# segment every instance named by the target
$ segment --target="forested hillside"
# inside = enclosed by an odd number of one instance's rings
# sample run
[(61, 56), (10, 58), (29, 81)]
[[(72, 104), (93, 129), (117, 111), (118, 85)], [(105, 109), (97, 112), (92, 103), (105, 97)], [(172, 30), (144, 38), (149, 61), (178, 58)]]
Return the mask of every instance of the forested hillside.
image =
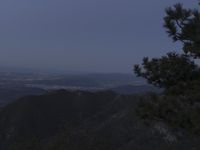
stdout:
[[(92, 150), (96, 149), (101, 150), (111, 150), (115, 149), (122, 150), (130, 150), (135, 149), (141, 150), (146, 149), (153, 150), (184, 149), (186, 150), (190, 148), (191, 144), (195, 144), (195, 141), (188, 139), (184, 133), (180, 136), (165, 124), (161, 122), (154, 122), (150, 125), (145, 125), (143, 121), (138, 117), (136, 109), (138, 103), (144, 96), (134, 95), (121, 95), (108, 91), (95, 93), (78, 91), (76, 92), (69, 92), (64, 90), (60, 90), (39, 96), (29, 96), (18, 100), (2, 109), (0, 113), (0, 137), (1, 149), (6, 150), (61, 150), (65, 149), (76, 150)], [(152, 94), (145, 94), (146, 99), (151, 99), (156, 95)], [(194, 146), (198, 149), (198, 143)]]

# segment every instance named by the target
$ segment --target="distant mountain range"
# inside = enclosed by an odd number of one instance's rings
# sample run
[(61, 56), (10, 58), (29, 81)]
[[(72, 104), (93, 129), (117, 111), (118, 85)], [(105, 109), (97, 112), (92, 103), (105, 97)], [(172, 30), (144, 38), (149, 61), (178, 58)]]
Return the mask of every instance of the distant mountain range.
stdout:
[(134, 85), (136, 86), (132, 85), (123, 85), (125, 86), (121, 86), (109, 89), (117, 93), (122, 94), (144, 94), (149, 92), (160, 93), (162, 92), (162, 89), (155, 87), (151, 85)]
[(25, 96), (30, 95), (36, 95), (41, 94), (46, 92), (45, 90), (38, 88), (33, 88), (21, 86), (12, 86), (10, 87), (0, 87), (0, 107), (2, 107), (8, 104), (9, 103), (13, 102), (13, 101)]
[(91, 91), (113, 90), (114, 91), (121, 94), (127, 94), (151, 92), (157, 92), (160, 90), (151, 86), (147, 85), (143, 79), (134, 77), (134, 75), (130, 74), (111, 73), (109, 74), (96, 74), (66, 75), (50, 74), (34, 73), (4, 72), (0, 72), (0, 107), (1, 107), (21, 97), (28, 95), (34, 95), (41, 94), (47, 91), (62, 89), (66, 89), (72, 91), (80, 90)]

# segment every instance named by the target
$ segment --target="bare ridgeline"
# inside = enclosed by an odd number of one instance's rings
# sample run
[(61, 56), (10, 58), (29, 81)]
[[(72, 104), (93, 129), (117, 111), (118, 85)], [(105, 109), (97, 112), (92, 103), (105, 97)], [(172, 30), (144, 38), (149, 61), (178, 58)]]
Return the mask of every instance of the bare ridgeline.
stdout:
[[(200, 12), (196, 9), (185, 9), (181, 4), (177, 4), (166, 9), (166, 15), (164, 18), (164, 26), (168, 34), (175, 42), (180, 41), (183, 46), (181, 55), (175, 52), (169, 52), (165, 57), (149, 59), (148, 57), (144, 58), (142, 65), (135, 65), (134, 71), (139, 76), (144, 78), (151, 84), (159, 88), (154, 89), (144, 84), (143, 80), (138, 83), (130, 84), (133, 77), (120, 75), (113, 75), (107, 80), (104, 75), (98, 76), (98, 82), (92, 76), (67, 80), (56, 76), (47, 77), (42, 75), (30, 78), (25, 77), (22, 81), (20, 76), (11, 81), (7, 79), (8, 74), (1, 78), (1, 84), (9, 88), (14, 85), (19, 89), (28, 88), (34, 91), (31, 96), (26, 96), (8, 104), (0, 109), (0, 149), (5, 150), (108, 150), (186, 150), (200, 150), (200, 130), (200, 70), (198, 65), (194, 61), (200, 57)], [(82, 89), (70, 90), (65, 90), (66, 86), (76, 87), (85, 87)], [(23, 96), (23, 92), (12, 90), (18, 96)], [(7, 97), (8, 101), (13, 101), (13, 97)], [(63, 88), (63, 90), (52, 90), (56, 88)], [(140, 86), (143, 90), (137, 92)], [(84, 90), (87, 86), (87, 91)]]

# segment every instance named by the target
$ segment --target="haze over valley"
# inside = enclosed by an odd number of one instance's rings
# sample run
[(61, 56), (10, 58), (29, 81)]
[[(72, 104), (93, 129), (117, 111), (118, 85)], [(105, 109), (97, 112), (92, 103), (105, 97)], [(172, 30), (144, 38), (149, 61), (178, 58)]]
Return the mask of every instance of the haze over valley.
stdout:
[(72, 91), (82, 90), (87, 91), (95, 91), (112, 90), (119, 93), (124, 94), (130, 94), (148, 91), (156, 91), (156, 89), (146, 83), (143, 79), (135, 77), (133, 74), (122, 74), (118, 73), (102, 74), (61, 74), (45, 73), (23, 72), (15, 72), (5, 71), (0, 73), (0, 107), (24, 96), (31, 95), (36, 95), (44, 93), (48, 91), (56, 90), (60, 89), (64, 89)]

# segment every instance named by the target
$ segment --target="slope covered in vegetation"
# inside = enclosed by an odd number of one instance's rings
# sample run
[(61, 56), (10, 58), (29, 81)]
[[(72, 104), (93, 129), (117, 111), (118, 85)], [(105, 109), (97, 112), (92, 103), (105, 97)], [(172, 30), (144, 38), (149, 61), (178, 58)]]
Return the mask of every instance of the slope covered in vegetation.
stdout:
[[(136, 110), (138, 103), (144, 96), (134, 95), (120, 95), (109, 91), (92, 93), (79, 91), (75, 92), (70, 92), (61, 90), (38, 96), (33, 96), (25, 97), (3, 108), (0, 113), (0, 142), (1, 149), (8, 150), (61, 150), (65, 149), (74, 150), (106, 150), (111, 150), (115, 149), (124, 150), (138, 149), (143, 150), (147, 149), (151, 150), (180, 149), (189, 149), (192, 143), (195, 145), (195, 141), (187, 138), (185, 134), (181, 135), (177, 135), (174, 131), (163, 122), (152, 122), (150, 126), (145, 125), (143, 121), (139, 118)], [(144, 97), (151, 99), (156, 95), (152, 94), (148, 94)]]

